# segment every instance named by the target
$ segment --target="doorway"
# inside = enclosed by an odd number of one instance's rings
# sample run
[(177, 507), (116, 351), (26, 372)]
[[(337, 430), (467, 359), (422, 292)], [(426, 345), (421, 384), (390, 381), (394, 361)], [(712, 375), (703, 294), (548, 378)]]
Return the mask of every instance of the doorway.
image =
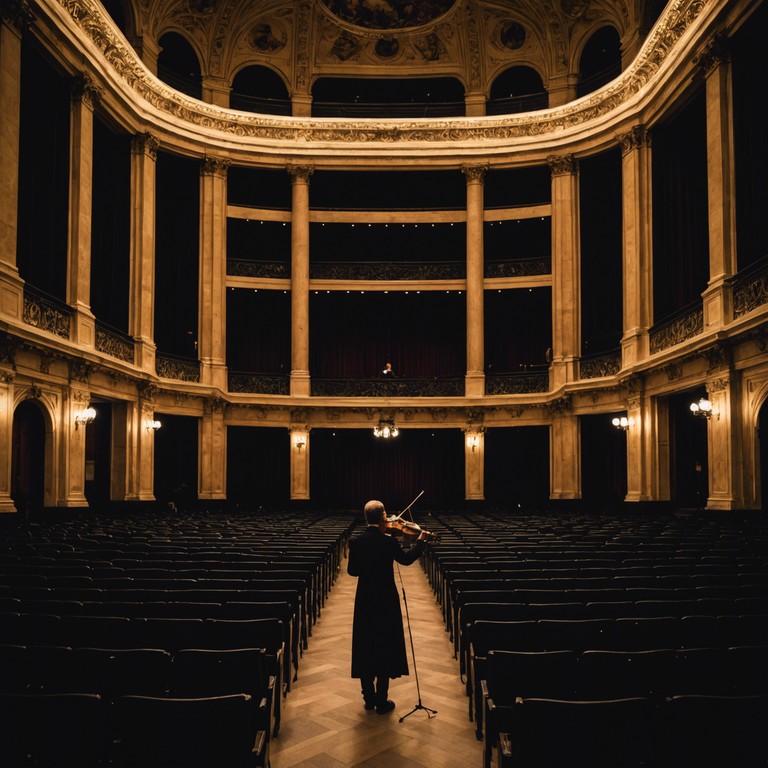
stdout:
[(34, 400), (25, 400), (18, 405), (13, 415), (12, 446), (12, 477), (11, 496), (18, 512), (30, 517), (42, 512), (45, 502), (45, 420), (41, 406)]

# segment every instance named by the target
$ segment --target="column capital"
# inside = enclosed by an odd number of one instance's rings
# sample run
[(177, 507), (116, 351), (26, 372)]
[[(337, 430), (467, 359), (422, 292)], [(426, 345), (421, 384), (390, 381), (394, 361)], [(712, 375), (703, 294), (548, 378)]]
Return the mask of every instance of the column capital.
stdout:
[(286, 169), (291, 178), (291, 183), (294, 184), (301, 183), (308, 184), (311, 176), (315, 170), (313, 166), (299, 165), (288, 165)]
[(726, 33), (721, 32), (716, 34), (707, 44), (702, 52), (696, 57), (694, 62), (705, 75), (708, 75), (720, 65), (729, 62), (730, 58), (730, 41)]
[(485, 176), (489, 167), (487, 163), (482, 165), (462, 165), (461, 170), (465, 177), (467, 184), (480, 184), (484, 183)]
[(205, 156), (201, 162), (201, 175), (226, 177), (231, 161), (227, 158), (222, 158), (209, 156)]
[(566, 155), (548, 155), (547, 161), (552, 177), (567, 175), (575, 175), (578, 171), (578, 162), (571, 153)]
[(27, 0), (0, 0), (0, 21), (15, 31), (20, 35), (25, 32), (36, 18)]
[(651, 145), (651, 132), (643, 125), (633, 126), (629, 131), (617, 135), (617, 139), (620, 145), (622, 157), (634, 151), (644, 148), (649, 148)]
[(144, 154), (152, 160), (156, 160), (159, 147), (159, 141), (154, 135), (148, 132), (135, 134), (131, 140), (131, 152), (136, 155), (140, 155)]
[(94, 109), (101, 99), (103, 94), (103, 89), (96, 85), (95, 81), (86, 73), (80, 73), (74, 77), (71, 90), (72, 96), (74, 101), (79, 102), (91, 109)]

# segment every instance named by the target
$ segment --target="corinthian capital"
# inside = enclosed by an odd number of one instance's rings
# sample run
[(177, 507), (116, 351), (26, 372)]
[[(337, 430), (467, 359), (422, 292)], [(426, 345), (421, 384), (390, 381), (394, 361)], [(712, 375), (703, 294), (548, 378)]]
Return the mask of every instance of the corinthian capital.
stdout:
[(205, 157), (201, 164), (201, 175), (222, 176), (226, 176), (231, 162), (228, 158)]
[(26, 31), (35, 19), (34, 15), (27, 0), (0, 0), (0, 22), (4, 23), (21, 34)]
[(576, 173), (578, 169), (578, 163), (572, 154), (565, 155), (551, 155), (547, 157), (547, 162), (552, 176), (572, 175)]
[(157, 153), (159, 146), (159, 140), (150, 133), (146, 132), (134, 135), (131, 141), (131, 151), (137, 155), (146, 154), (151, 160), (157, 160)]
[(462, 165), (461, 170), (465, 177), (467, 184), (477, 183), (480, 184), (484, 183), (485, 176), (488, 169), (488, 165)]
[(91, 77), (85, 73), (81, 73), (74, 78), (72, 86), (72, 96), (74, 100), (80, 101), (87, 106), (93, 109), (103, 96), (103, 89), (97, 86)]
[(651, 143), (651, 135), (644, 125), (638, 125), (631, 128), (628, 132), (617, 135), (617, 139), (620, 143), (622, 156), (639, 149), (643, 147), (650, 147)]
[(310, 178), (314, 171), (314, 167), (310, 166), (288, 165), (287, 171), (291, 177), (291, 184), (301, 183), (308, 184)]

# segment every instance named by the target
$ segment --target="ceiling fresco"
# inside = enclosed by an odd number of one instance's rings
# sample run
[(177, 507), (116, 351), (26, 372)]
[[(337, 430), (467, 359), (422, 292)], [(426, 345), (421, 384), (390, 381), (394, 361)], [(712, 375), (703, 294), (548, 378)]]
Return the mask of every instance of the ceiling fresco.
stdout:
[(457, 0), (322, 0), (323, 5), (337, 18), (349, 24), (367, 29), (388, 30), (399, 30), (423, 26), (432, 22), (444, 15), (456, 5)]

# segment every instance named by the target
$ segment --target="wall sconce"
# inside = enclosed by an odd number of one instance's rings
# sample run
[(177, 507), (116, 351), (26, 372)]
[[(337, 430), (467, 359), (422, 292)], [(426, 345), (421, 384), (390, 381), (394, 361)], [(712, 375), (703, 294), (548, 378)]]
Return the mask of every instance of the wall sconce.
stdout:
[(633, 424), (632, 420), (624, 416), (620, 417), (614, 417), (612, 420), (612, 425), (616, 428), (623, 431), (627, 431)]
[(388, 439), (397, 437), (399, 434), (399, 430), (392, 419), (380, 419), (378, 425), (373, 428), (374, 437)]
[(480, 443), (479, 437), (476, 433), (472, 435), (468, 435), (466, 439), (466, 443), (473, 453), (476, 452), (479, 447)]
[(302, 435), (298, 435), (294, 437), (294, 444), (296, 448), (299, 452), (306, 446), (306, 438)]
[(162, 423), (158, 420), (153, 420), (147, 420), (145, 424), (147, 431), (155, 432), (162, 427)]
[(713, 415), (712, 405), (711, 401), (705, 398), (701, 398), (696, 402), (692, 402), (689, 407), (693, 415), (701, 416), (709, 420)]
[(76, 430), (81, 424), (85, 426), (93, 422), (96, 417), (96, 410), (92, 406), (88, 406), (75, 414), (75, 426)]

